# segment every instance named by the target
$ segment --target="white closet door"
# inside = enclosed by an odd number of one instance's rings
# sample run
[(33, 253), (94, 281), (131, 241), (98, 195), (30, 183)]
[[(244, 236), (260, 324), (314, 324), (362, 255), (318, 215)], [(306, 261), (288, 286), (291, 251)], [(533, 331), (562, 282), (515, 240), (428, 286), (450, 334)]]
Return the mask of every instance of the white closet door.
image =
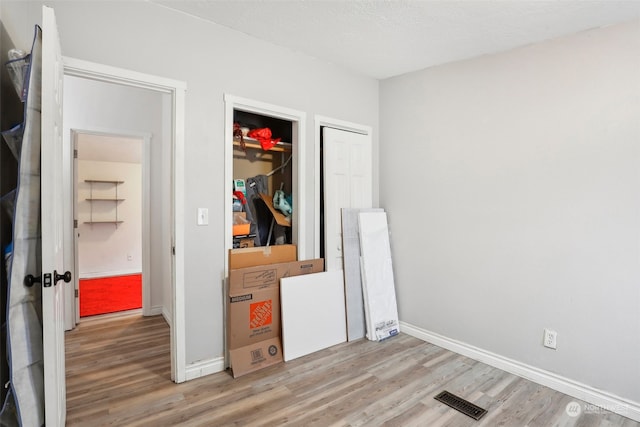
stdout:
[(323, 134), (324, 189), (323, 193), (324, 201), (325, 267), (326, 271), (343, 270), (341, 208), (370, 208), (372, 204), (372, 149), (371, 136), (324, 127)]

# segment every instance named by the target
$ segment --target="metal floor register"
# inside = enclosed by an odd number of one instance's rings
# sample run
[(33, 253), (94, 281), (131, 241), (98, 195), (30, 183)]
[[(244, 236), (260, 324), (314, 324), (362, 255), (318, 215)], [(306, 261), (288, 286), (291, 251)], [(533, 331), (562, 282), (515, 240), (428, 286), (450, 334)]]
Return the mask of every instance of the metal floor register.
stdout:
[(447, 391), (443, 391), (433, 398), (451, 407), (476, 420), (478, 420), (487, 413), (487, 410), (481, 408), (474, 404), (451, 393)]

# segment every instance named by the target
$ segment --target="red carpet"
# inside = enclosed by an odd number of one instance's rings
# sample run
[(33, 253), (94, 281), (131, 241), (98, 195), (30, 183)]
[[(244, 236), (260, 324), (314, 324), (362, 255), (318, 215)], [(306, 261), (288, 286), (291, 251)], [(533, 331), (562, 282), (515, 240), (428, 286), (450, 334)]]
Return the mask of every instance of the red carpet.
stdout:
[(141, 274), (110, 277), (91, 279), (81, 279), (79, 284), (80, 288), (80, 316), (82, 317), (128, 310), (142, 308), (142, 303)]

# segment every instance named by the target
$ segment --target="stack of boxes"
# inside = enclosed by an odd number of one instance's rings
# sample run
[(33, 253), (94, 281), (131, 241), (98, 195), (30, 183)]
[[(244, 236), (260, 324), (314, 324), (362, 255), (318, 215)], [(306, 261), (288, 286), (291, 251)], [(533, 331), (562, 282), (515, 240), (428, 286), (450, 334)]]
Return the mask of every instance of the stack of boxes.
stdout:
[(234, 378), (283, 361), (282, 351), (280, 313), (280, 278), (320, 272), (324, 270), (324, 259), (297, 261), (296, 245), (277, 245), (279, 246), (259, 247), (229, 250), (229, 277), (227, 293), (227, 344), (230, 365)]

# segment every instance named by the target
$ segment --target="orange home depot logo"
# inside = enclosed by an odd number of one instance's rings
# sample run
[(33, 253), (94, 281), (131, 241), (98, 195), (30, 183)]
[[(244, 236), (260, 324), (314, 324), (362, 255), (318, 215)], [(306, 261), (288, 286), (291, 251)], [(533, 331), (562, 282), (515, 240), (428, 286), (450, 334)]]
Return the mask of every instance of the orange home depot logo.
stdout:
[(256, 303), (250, 304), (250, 329), (261, 327), (272, 323), (272, 300), (267, 300), (265, 301), (261, 301)]

